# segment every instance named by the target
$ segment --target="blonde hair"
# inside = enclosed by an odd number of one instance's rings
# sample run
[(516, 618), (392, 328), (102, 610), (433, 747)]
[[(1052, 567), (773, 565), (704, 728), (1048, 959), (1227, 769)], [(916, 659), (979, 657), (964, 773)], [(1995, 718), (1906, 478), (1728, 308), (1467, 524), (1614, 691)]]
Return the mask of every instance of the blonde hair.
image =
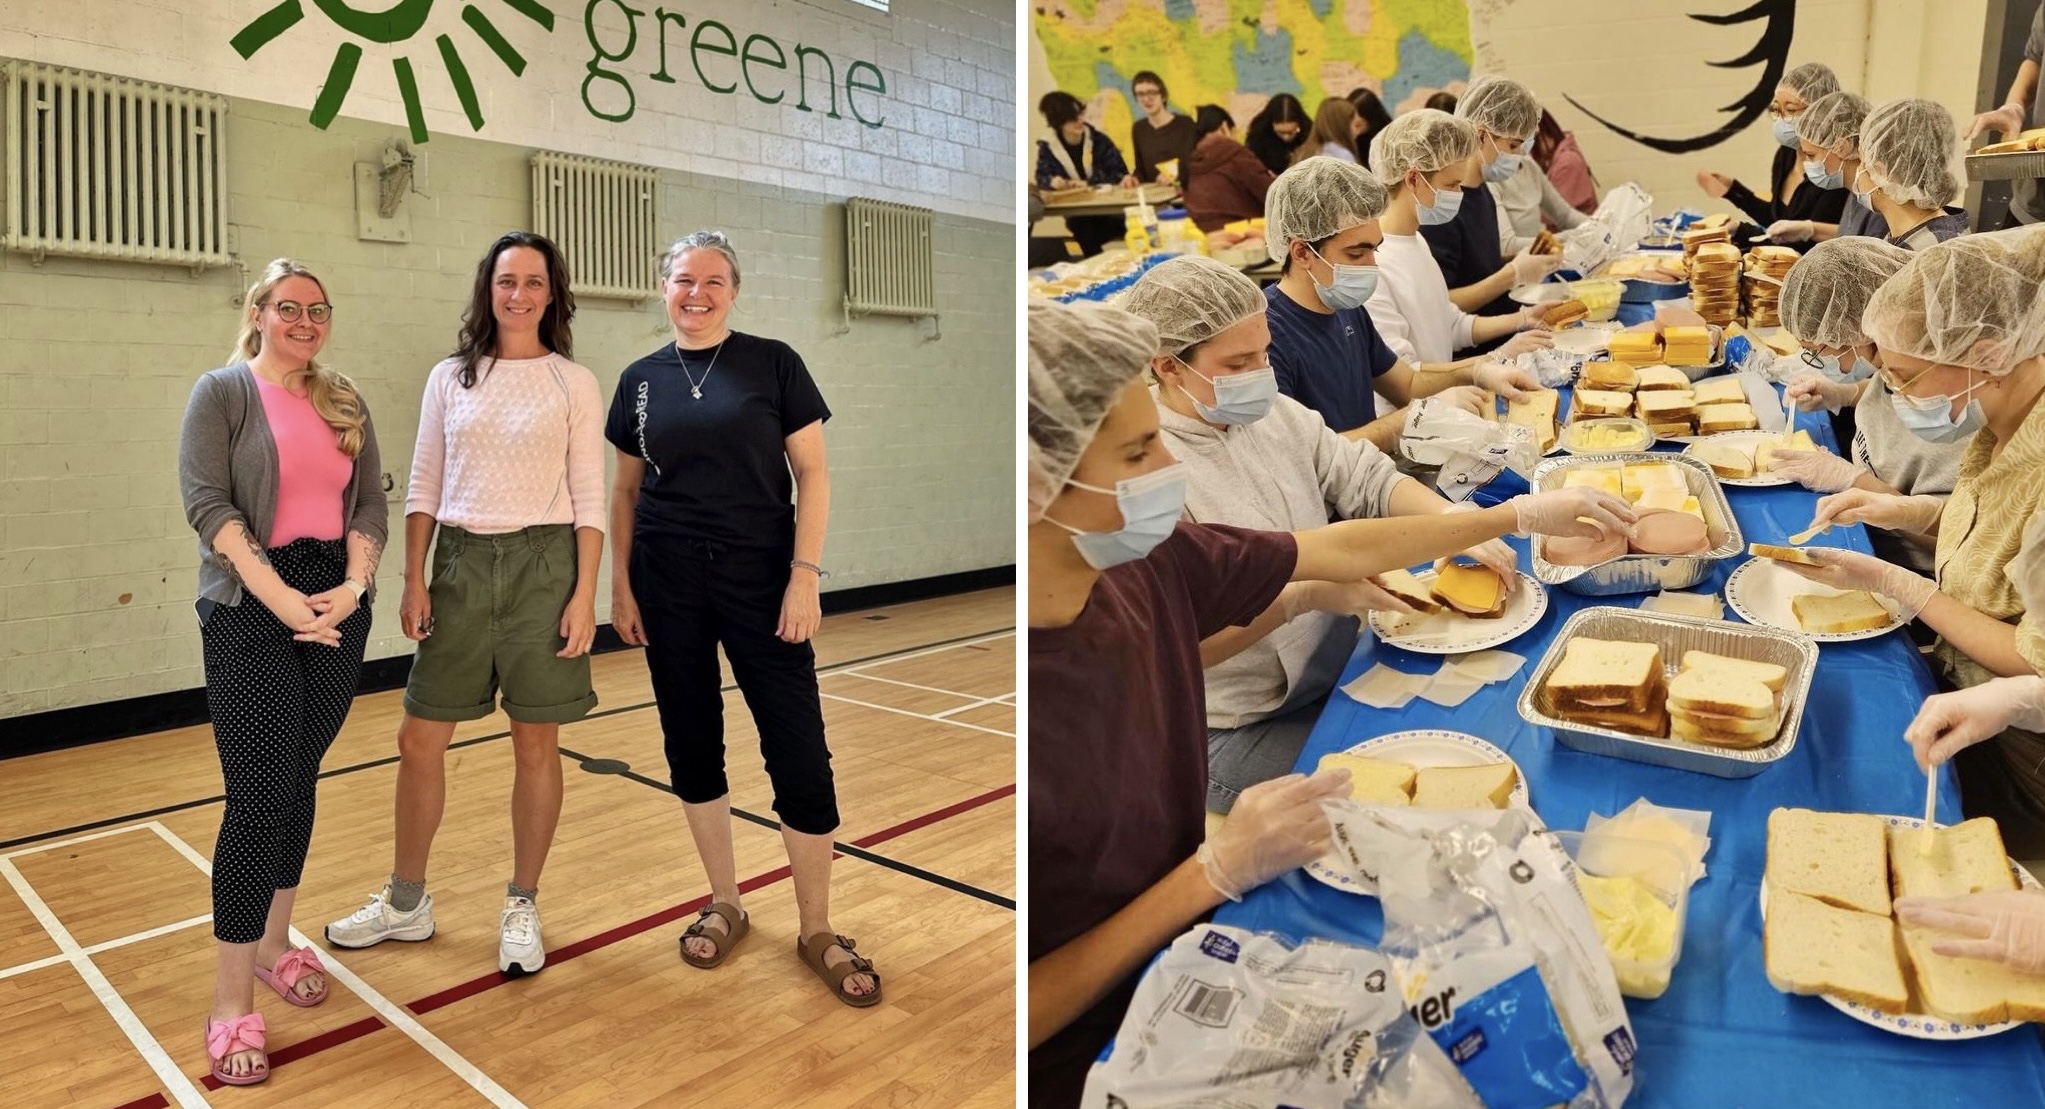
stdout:
[[(312, 360), (305, 369), (308, 376), (307, 395), (316, 412), (335, 430), (338, 448), (351, 458), (359, 456), (364, 444), (365, 419), (359, 393), (349, 378)], [(236, 361), (252, 361), (262, 350), (262, 332), (258, 320), (262, 309), (277, 285), (288, 278), (301, 277), (320, 285), (324, 296), (324, 284), (304, 266), (288, 258), (278, 258), (269, 263), (258, 280), (251, 286), (244, 301), (247, 312), (230, 358)]]

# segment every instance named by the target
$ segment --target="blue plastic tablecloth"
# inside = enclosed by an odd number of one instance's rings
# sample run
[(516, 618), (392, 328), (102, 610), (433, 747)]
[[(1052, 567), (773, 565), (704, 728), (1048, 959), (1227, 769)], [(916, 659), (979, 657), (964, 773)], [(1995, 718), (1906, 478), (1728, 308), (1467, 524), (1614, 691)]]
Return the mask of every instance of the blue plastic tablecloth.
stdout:
[[(1310, 770), (1322, 755), (1379, 735), (1408, 729), (1445, 728), (1477, 735), (1503, 748), (1523, 770), (1534, 808), (1552, 829), (1581, 829), (1589, 812), (1613, 815), (1636, 799), (1712, 813), (1708, 874), (1691, 891), (1682, 952), (1666, 994), (1655, 1001), (1627, 1001), (1639, 1047), (1633, 1107), (1656, 1107), (1949, 1106), (1972, 1108), (2045, 1105), (2045, 1051), (2031, 1025), (1973, 1042), (1926, 1042), (1883, 1032), (1857, 1022), (1815, 997), (1785, 995), (1771, 987), (1764, 972), (1758, 893), (1764, 867), (1766, 815), (1777, 806), (1922, 815), (1925, 780), (1899, 736), (1934, 683), (1906, 633), (1823, 646), (1794, 751), (1755, 777), (1731, 780), (1576, 752), (1519, 718), (1515, 703), (1525, 681), (1569, 615), (1588, 605), (1638, 606), (1640, 596), (1592, 598), (1551, 588), (1548, 610), (1534, 629), (1503, 647), (1529, 660), (1514, 678), (1486, 686), (1454, 710), (1416, 699), (1397, 711), (1374, 709), (1335, 692), (1301, 754), (1299, 769)], [(1297, 871), (1216, 912), (1216, 921), (1302, 940), (1310, 935), (1375, 946), (1383, 924), (1378, 900), (1336, 891)], [(1748, 541), (1777, 542), (1808, 525), (1816, 495), (1795, 486), (1726, 489), (1735, 516)], [(1441, 660), (1386, 646), (1365, 630), (1341, 680), (1346, 683), (1378, 662), (1412, 673), (1430, 673)], [(1936, 814), (1942, 823), (1960, 818), (1957, 788), (1949, 767), (1942, 773)], [(1834, 528), (1820, 542), (1869, 552), (1863, 528)], [(1837, 450), (1827, 420), (1798, 421), (1824, 446)], [(1719, 591), (1738, 558), (1692, 589)], [(1482, 500), (1523, 490), (1505, 485), (1481, 491)]]

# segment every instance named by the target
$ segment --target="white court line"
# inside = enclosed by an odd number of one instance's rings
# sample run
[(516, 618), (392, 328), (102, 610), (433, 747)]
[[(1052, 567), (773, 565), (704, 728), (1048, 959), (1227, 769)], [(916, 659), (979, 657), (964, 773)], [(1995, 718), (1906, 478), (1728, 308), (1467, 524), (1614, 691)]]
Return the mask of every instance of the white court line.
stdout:
[(67, 964), (70, 960), (69, 955), (59, 954), (0, 970), (0, 980), (50, 967), (51, 966)]
[(947, 718), (955, 714), (995, 704), (1006, 705), (1010, 703), (1003, 699), (1013, 694), (1005, 694), (997, 697), (981, 698), (969, 704), (943, 710), (932, 715), (938, 718)]
[(960, 728), (969, 729), (1010, 738), (1014, 738), (1014, 733), (949, 719), (859, 700), (829, 693), (819, 693), (822, 698), (861, 706), (877, 710), (916, 718)]
[(861, 667), (886, 665), (948, 651), (970, 647), (1002, 639), (1013, 639), (1017, 633), (1010, 630), (953, 643), (910, 651), (905, 653), (828, 668), (829, 672), (859, 674)]
[[(126, 946), (210, 922), (213, 917), (208, 913), (182, 921), (99, 943), (82, 949), (85, 954), (92, 955)], [(60, 954), (18, 965), (0, 969), (0, 980), (71, 961), (68, 956)]]
[(143, 829), (147, 824), (136, 824), (100, 831), (52, 843), (27, 846), (0, 855), (0, 859), (11, 859), (21, 856), (35, 854)]
[[(316, 944), (294, 927), (288, 931), (294, 945), (314, 948), (325, 966), (327, 975), (336, 979), (368, 1004), (371, 1009), (388, 1024), (402, 1031), (499, 1109), (529, 1109), (522, 1102), (422, 1025), (408, 1012), (373, 988), (365, 981), (338, 961), (331, 952)], [(152, 821), (147, 825), (169, 845), (210, 876), (213, 868), (208, 860), (160, 822)]]
[(843, 673), (829, 676), (852, 676), (864, 680), (880, 682), (892, 685), (963, 698), (971, 698), (973, 695), (947, 689), (903, 681), (857, 671), (847, 671)]
[(35, 892), (10, 859), (0, 858), (0, 874), (14, 889), (147, 1063), (181, 1109), (206, 1109), (210, 1104), (166, 1052), (83, 949)]

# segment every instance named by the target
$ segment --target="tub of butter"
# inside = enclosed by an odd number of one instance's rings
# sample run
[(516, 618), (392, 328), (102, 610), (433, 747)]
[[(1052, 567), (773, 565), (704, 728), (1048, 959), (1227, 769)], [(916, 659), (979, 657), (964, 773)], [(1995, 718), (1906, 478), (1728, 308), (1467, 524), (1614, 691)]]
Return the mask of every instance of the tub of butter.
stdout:
[(1599, 417), (1570, 422), (1561, 431), (1559, 446), (1569, 454), (1592, 454), (1614, 452), (1642, 452), (1652, 447), (1658, 439), (1649, 425), (1640, 419), (1624, 417)]
[(1553, 833), (1575, 863), (1575, 878), (1614, 969), (1622, 995), (1639, 999), (1655, 999), (1665, 993), (1681, 952), (1690, 877), (1690, 862), (1670, 844), (1609, 834), (1559, 831)]

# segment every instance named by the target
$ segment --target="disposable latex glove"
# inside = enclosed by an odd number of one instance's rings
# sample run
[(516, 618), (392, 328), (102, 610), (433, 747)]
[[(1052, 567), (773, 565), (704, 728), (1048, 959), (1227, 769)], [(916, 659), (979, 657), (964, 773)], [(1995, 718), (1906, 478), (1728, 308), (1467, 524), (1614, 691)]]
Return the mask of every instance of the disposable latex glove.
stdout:
[(1563, 259), (1560, 254), (1540, 255), (1523, 252), (1514, 256), (1509, 262), (1515, 286), (1539, 282), (1562, 266)]
[(1773, 457), (1773, 472), (1790, 478), (1808, 489), (1822, 493), (1836, 493), (1852, 487), (1862, 471), (1855, 463), (1825, 451), (1778, 450)]
[(1951, 934), (1933, 941), (1933, 951), (1941, 955), (1988, 960), (2025, 974), (2045, 974), (2045, 892), (2001, 889), (1948, 898), (1902, 897), (1893, 902), (1896, 913), (1901, 922)]
[(1800, 411), (1811, 412), (1821, 407), (1831, 412), (1837, 412), (1858, 400), (1862, 383), (1842, 383), (1830, 381), (1815, 373), (1804, 373), (1790, 380), (1786, 387), (1786, 396), (1795, 401)]
[(1944, 498), (1927, 495), (1910, 496), (1881, 493), (1863, 489), (1847, 489), (1819, 499), (1815, 507), (1812, 526), (1863, 523), (1887, 530), (1922, 535), (1936, 527), (1945, 503)]
[[(1517, 554), (1513, 548), (1501, 540), (1486, 541), (1460, 552), (1460, 556), (1477, 562), (1497, 572), (1505, 582), (1508, 594), (1516, 592), (1520, 585), (1518, 570)], [(1479, 506), (1466, 501), (1452, 503), (1444, 510), (1444, 514), (1479, 510)]]
[(1814, 222), (1805, 220), (1779, 220), (1770, 224), (1767, 229), (1767, 236), (1772, 242), (1785, 244), (1808, 242), (1815, 236)]
[(1628, 502), (1607, 492), (1580, 486), (1518, 495), (1510, 500), (1518, 519), (1515, 535), (1534, 535), (1600, 537), (1614, 533), (1629, 534), (1638, 516)]
[(1992, 131), (2002, 136), (2012, 136), (2024, 130), (2025, 116), (2023, 107), (2016, 104), (2004, 104), (1996, 109), (1976, 114), (1963, 141), (1969, 141), (1986, 132)]
[(1921, 767), (1941, 766), (1960, 750), (1997, 735), (2012, 726), (2045, 733), (2045, 677), (2031, 676), (1998, 678), (1959, 691), (1934, 695), (1926, 700), (1904, 733)]
[(1456, 385), (1430, 395), (1427, 399), (1486, 418), (1495, 418), (1496, 404), (1492, 394), (1476, 385)]
[(1802, 576), (1840, 590), (1865, 590), (1889, 596), (1899, 603), (1905, 620), (1915, 619), (1938, 589), (1935, 582), (1902, 567), (1867, 554), (1828, 547), (1804, 547), (1804, 552), (1819, 564), (1812, 566), (1782, 561), (1781, 566)]
[[(1541, 387), (1532, 373), (1516, 365), (1504, 362), (1482, 361), (1472, 366), (1472, 379), (1476, 386), (1511, 400), (1518, 400)], [(1513, 348), (1524, 340), (1532, 342), (1526, 349), (1537, 349), (1550, 345), (1548, 333), (1544, 331), (1521, 333), (1506, 343), (1499, 353), (1501, 357), (1513, 357), (1521, 352)]]
[(1414, 612), (1413, 607), (1389, 591), (1374, 577), (1352, 582), (1309, 581), (1292, 583), (1284, 592), (1287, 622), (1307, 612), (1319, 611), (1340, 615), (1362, 615), (1370, 611)]
[(1348, 796), (1350, 777), (1348, 770), (1331, 770), (1308, 777), (1297, 773), (1253, 785), (1242, 791), (1227, 817), (1196, 853), (1212, 886), (1230, 900), (1240, 900), (1246, 892), (1323, 855), (1329, 846), (1331, 830), (1320, 804), (1324, 800)]

